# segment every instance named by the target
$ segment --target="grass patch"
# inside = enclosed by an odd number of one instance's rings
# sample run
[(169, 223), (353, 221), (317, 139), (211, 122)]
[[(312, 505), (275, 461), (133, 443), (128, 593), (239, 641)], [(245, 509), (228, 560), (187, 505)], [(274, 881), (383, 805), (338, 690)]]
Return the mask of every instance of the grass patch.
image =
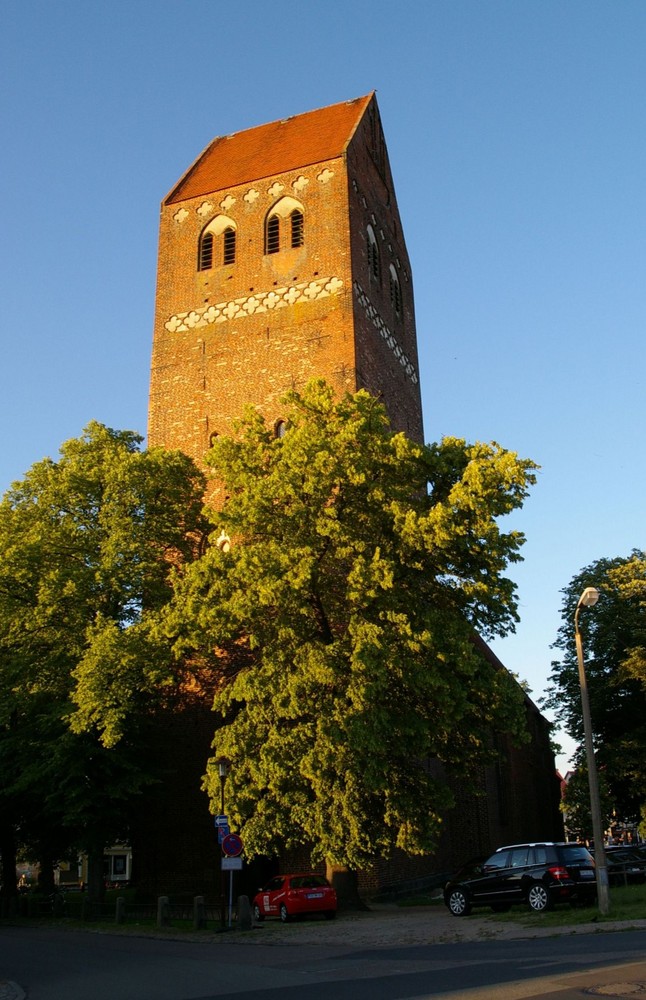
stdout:
[[(646, 920), (646, 885), (614, 887), (610, 889), (610, 910), (608, 916), (601, 916), (597, 906), (583, 906), (557, 905), (554, 909), (541, 913), (535, 913), (526, 906), (514, 906), (507, 914), (491, 914), (491, 919), (497, 922), (506, 922), (510, 921), (530, 927), (558, 927), (584, 924), (592, 922), (601, 924), (618, 921)], [(487, 907), (474, 909), (474, 914), (487, 915)]]

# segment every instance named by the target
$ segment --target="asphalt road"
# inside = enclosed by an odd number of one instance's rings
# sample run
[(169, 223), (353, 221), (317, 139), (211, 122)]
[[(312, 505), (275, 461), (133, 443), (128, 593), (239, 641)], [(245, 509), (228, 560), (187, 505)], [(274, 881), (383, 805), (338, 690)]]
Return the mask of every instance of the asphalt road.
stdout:
[[(299, 941), (298, 926), (291, 941), (288, 927), (275, 937), (224, 935), (205, 941), (139, 937), (34, 927), (6, 927), (0, 928), (0, 1000), (147, 1000), (210, 1000), (232, 998), (257, 1000), (395, 1000), (448, 997), (457, 1000), (525, 1000), (549, 997), (553, 1000), (581, 1000), (592, 996), (646, 997), (646, 929), (523, 938), (483, 939), (411, 944), (402, 939), (366, 944), (340, 943), (307, 943), (312, 934)], [(337, 930), (343, 932), (343, 919), (338, 920)]]

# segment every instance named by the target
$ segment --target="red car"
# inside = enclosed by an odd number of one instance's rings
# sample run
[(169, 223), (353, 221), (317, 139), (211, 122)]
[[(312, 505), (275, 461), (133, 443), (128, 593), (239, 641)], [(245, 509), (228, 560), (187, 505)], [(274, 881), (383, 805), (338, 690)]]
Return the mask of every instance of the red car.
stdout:
[(255, 920), (262, 921), (267, 916), (279, 916), (283, 922), (289, 921), (292, 917), (304, 914), (322, 912), (327, 920), (336, 917), (337, 905), (336, 892), (325, 878), (313, 873), (280, 875), (275, 877), (253, 898), (253, 912)]

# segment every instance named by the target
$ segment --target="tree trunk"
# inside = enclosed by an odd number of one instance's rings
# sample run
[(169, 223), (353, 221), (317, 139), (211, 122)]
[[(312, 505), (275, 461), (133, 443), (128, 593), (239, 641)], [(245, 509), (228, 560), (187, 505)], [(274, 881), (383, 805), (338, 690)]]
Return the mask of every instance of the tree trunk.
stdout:
[(104, 859), (103, 846), (91, 849), (88, 853), (87, 860), (88, 873), (87, 894), (87, 899), (89, 904), (99, 904), (103, 902), (105, 893), (104, 870), (103, 872)]
[(0, 915), (9, 916), (17, 913), (18, 895), (16, 872), (16, 858), (15, 835), (13, 825), (9, 822), (3, 820), (0, 824), (0, 857), (1, 861), (0, 874)]
[(358, 874), (344, 866), (326, 862), (326, 877), (336, 891), (339, 909), (350, 910), (364, 910), (369, 909), (361, 899), (358, 890)]
[(55, 890), (54, 866), (55, 860), (51, 851), (47, 846), (41, 846), (38, 854), (39, 870), (37, 880), (38, 891), (46, 895), (51, 895)]

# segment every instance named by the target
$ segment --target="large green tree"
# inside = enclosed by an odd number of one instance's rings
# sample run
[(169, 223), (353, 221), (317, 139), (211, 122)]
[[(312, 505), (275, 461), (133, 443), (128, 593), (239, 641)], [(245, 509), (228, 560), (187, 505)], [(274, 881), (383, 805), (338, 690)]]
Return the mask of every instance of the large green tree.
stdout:
[(598, 767), (603, 773), (616, 813), (621, 819), (634, 820), (639, 816), (640, 807), (646, 800), (646, 678), (644, 650), (646, 643), (646, 561), (643, 553), (636, 550), (627, 557), (597, 560), (577, 574), (563, 592), (562, 621), (554, 646), (561, 652), (560, 659), (553, 662), (545, 705), (554, 711), (557, 719), (579, 745), (578, 762), (584, 764), (584, 735), (578, 670), (574, 634), (574, 616), (579, 598), (586, 587), (591, 586), (599, 590), (601, 598), (593, 608), (581, 610), (579, 617), (584, 652), (593, 736)]
[(637, 680), (646, 691), (646, 552), (635, 550), (631, 556), (610, 572), (610, 578), (621, 599), (630, 606), (634, 614), (634, 620), (629, 645), (621, 666), (622, 676)]
[(520, 506), (534, 480), (534, 465), (494, 444), (469, 444), (452, 438), (425, 448), (391, 431), (383, 406), (364, 390), (338, 401), (325, 383), (313, 382), (301, 393), (285, 397), (287, 432), (279, 438), (255, 411), (248, 410), (235, 436), (218, 438), (209, 459), (225, 500), (214, 516), (213, 542), (205, 555), (178, 578), (176, 600), (165, 628), (175, 636), (178, 655), (218, 655), (228, 668), (213, 705), (220, 720), (205, 783), (217, 811), (220, 789), (215, 762), (223, 756), (230, 762), (226, 808), (243, 834), (247, 854), (274, 853), (282, 846), (311, 845), (314, 859), (355, 868), (398, 846), (411, 853), (432, 852), (451, 794), (437, 760), (464, 778), (490, 755), (494, 729), (523, 737), (522, 690), (506, 671), (494, 669), (475, 647), (474, 632), (486, 638), (513, 630), (517, 618), (513, 584), (503, 573), (518, 558), (523, 535), (500, 530), (499, 518)]
[(87, 851), (100, 863), (104, 843), (125, 830), (128, 803), (154, 775), (153, 764), (140, 743), (140, 730), (164, 686), (178, 674), (167, 645), (153, 638), (148, 622), (171, 596), (171, 568), (195, 556), (205, 525), (201, 516), (204, 478), (184, 454), (156, 449), (142, 452), (140, 436), (91, 423), (81, 437), (63, 444), (58, 461), (42, 460), (6, 493), (0, 505), (0, 797), (4, 868), (12, 870), (11, 852), (18, 838), (38, 853), (46, 873), (70, 846)]

